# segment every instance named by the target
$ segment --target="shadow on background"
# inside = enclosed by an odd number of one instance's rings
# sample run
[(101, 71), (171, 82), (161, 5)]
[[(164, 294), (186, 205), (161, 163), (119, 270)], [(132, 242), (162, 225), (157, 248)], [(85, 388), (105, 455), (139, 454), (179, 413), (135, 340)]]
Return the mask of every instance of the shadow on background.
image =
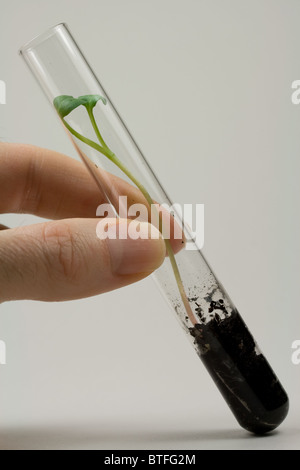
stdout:
[(233, 448), (234, 443), (238, 449), (245, 446), (239, 445), (239, 441), (266, 440), (278, 433), (274, 432), (259, 438), (240, 429), (198, 431), (162, 430), (157, 431), (138, 428), (134, 430), (125, 430), (111, 429), (111, 424), (107, 428), (102, 424), (101, 428), (94, 426), (66, 426), (60, 425), (12, 428), (12, 427), (0, 429), (0, 450), (38, 449), (124, 449), (175, 449), (196, 449), (201, 448), (212, 449), (218, 448), (221, 443), (221, 448)]

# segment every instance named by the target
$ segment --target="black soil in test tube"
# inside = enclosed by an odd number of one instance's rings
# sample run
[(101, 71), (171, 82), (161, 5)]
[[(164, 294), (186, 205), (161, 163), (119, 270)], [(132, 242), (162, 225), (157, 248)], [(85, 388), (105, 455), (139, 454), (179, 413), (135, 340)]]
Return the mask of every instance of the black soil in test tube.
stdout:
[[(287, 414), (289, 405), (287, 394), (265, 358), (257, 348), (255, 341), (237, 310), (233, 310), (230, 315), (225, 314), (222, 318), (219, 314), (214, 313), (209, 321), (203, 321), (190, 328), (190, 332), (194, 338), (194, 343), (198, 350), (198, 354), (239, 423), (242, 427), (253, 433), (262, 434), (274, 429), (283, 421)], [(211, 306), (212, 312), (215, 306)]]

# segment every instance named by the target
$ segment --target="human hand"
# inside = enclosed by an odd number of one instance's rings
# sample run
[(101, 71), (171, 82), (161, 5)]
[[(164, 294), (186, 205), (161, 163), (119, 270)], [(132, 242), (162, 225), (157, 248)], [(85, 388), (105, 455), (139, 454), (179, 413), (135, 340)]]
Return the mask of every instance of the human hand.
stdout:
[[(100, 240), (96, 234), (96, 227), (99, 220), (95, 216), (98, 205), (106, 201), (84, 166), (79, 162), (56, 152), (28, 145), (0, 143), (0, 213), (28, 213), (55, 220), (28, 226), (24, 226), (0, 231), (0, 302), (9, 300), (30, 299), (49, 301), (61, 301), (81, 298), (103, 293), (133, 283), (147, 276), (161, 265), (165, 257), (165, 245), (162, 238), (132, 239)], [(136, 197), (136, 188), (113, 176), (121, 191), (131, 193)], [(125, 219), (108, 219), (109, 225), (120, 223), (128, 225), (129, 221)], [(182, 247), (182, 240), (172, 240), (172, 244), (175, 252)], [(151, 226), (146, 222), (140, 222), (142, 231), (148, 231)]]

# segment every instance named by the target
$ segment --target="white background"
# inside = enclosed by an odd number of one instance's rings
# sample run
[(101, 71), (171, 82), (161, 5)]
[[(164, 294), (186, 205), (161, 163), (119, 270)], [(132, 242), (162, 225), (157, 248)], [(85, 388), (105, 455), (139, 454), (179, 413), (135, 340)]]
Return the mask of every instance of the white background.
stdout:
[[(30, 143), (64, 152), (77, 158), (55, 115), (17, 52), (20, 46), (56, 23), (66, 22), (109, 95), (171, 197), (177, 203), (205, 203), (205, 240), (204, 253), (236, 305), (290, 395), (291, 409), (288, 418), (278, 431), (264, 438), (255, 438), (240, 428), (174, 318), (172, 313), (151, 279), (100, 297), (65, 303), (13, 302), (0, 305), (0, 338), (7, 344), (7, 366), (0, 366), (0, 448), (181, 449), (215, 448), (219, 449), (300, 448), (299, 412), (300, 367), (291, 363), (291, 343), (300, 337), (299, 306), (299, 201), (300, 107), (291, 103), (291, 83), (300, 77), (299, 42), (300, 2), (290, 0), (197, 0), (94, 0), (76, 1), (0, 0), (0, 78), (7, 84), (7, 105), (0, 105), (0, 138), (5, 141)], [(1, 216), (1, 223), (19, 225), (38, 221), (31, 216)]]

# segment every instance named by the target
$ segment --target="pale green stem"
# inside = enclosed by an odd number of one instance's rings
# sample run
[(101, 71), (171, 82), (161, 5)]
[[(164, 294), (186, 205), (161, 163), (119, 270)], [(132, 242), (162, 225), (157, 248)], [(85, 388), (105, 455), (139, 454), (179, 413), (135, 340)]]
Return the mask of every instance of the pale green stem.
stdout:
[(103, 147), (110, 151), (109, 147), (106, 144), (104, 140), (96, 123), (95, 118), (93, 113), (93, 109), (89, 108), (87, 108), (88, 114), (95, 132), (97, 137), (99, 141)]
[[(63, 118), (62, 120), (66, 127), (70, 132), (72, 134), (81, 141), (103, 154), (117, 166), (138, 188), (143, 194), (151, 209), (152, 206), (156, 207), (153, 200), (148, 192), (145, 188), (134, 176), (109, 148), (106, 144), (99, 130), (94, 117), (93, 111), (88, 109), (88, 112), (91, 122), (101, 146), (93, 141), (74, 130)], [(175, 279), (179, 290), (180, 295), (189, 318), (192, 324), (195, 325), (197, 321), (193, 313), (188, 300), (183, 284), (178, 267), (172, 247), (169, 239), (164, 239), (167, 253), (170, 260)]]

